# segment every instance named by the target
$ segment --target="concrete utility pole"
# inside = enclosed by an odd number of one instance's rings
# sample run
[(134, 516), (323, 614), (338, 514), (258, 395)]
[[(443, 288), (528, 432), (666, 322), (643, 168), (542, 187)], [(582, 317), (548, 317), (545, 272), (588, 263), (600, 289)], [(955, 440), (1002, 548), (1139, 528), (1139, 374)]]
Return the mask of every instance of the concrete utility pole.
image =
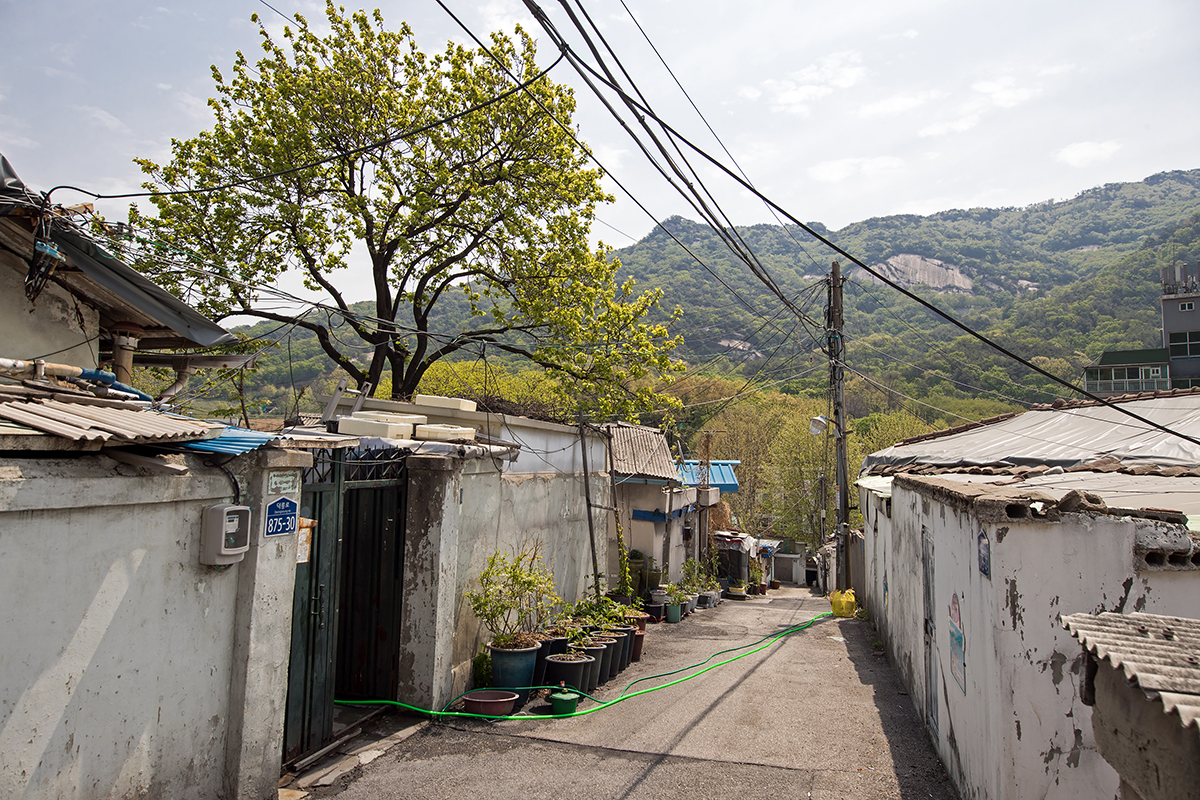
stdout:
[(830, 364), (830, 384), (833, 395), (834, 425), (837, 491), (836, 506), (837, 562), (837, 588), (843, 591), (851, 587), (848, 549), (849, 529), (849, 498), (846, 437), (847, 429), (844, 404), (844, 342), (842, 334), (843, 322), (842, 279), (839, 261), (832, 261), (829, 294), (829, 322), (827, 335)]

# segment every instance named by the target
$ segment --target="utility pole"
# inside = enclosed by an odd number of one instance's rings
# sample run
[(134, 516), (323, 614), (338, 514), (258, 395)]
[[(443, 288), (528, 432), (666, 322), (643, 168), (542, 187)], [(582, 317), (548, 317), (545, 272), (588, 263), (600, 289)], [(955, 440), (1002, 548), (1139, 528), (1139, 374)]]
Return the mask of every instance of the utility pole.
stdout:
[(849, 495), (847, 459), (846, 426), (844, 399), (844, 340), (842, 335), (843, 321), (843, 282), (838, 261), (832, 261), (829, 294), (829, 322), (827, 335), (830, 364), (830, 386), (833, 393), (834, 426), (837, 491), (835, 519), (837, 539), (837, 588), (843, 591), (850, 588), (850, 576), (848, 547), (849, 531)]

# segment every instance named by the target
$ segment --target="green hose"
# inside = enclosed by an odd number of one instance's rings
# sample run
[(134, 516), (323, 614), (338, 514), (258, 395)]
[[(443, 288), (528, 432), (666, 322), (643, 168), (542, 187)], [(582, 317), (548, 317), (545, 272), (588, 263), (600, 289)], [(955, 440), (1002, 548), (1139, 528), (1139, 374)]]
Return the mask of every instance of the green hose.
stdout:
[[(435, 718), (448, 717), (459, 717), (489, 719), (555, 719), (585, 715), (604, 709), (628, 699), (670, 687), (699, 676), (711, 670), (761, 651), (787, 636), (806, 629), (822, 619), (831, 618), (833, 614), (826, 612), (816, 616), (802, 624), (763, 637), (751, 643), (719, 651), (701, 662), (669, 672), (645, 677), (631, 682), (616, 699), (608, 701), (601, 701), (579, 690), (572, 691), (595, 702), (594, 706), (566, 714), (522, 715), (490, 715), (446, 711), (449, 707), (470, 692), (464, 692), (448, 702), (440, 712), (421, 708), (398, 701), (381, 700), (361, 701), (334, 701), (338, 704), (350, 706), (375, 705), (387, 705), (396, 706)], [(694, 673), (660, 685), (629, 693), (633, 686), (647, 680), (666, 677), (697, 668), (726, 653), (735, 652), (739, 650), (748, 650), (739, 655), (710, 665)], [(557, 686), (519, 687), (519, 690), (558, 689), (558, 685)]]

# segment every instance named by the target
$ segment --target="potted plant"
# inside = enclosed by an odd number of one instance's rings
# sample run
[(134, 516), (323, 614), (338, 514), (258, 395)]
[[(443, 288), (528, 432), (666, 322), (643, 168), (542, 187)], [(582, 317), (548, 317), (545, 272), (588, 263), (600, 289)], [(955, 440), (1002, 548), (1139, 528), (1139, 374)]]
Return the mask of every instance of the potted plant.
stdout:
[(731, 598), (738, 600), (746, 600), (746, 591), (740, 578), (730, 578), (726, 592)]
[(763, 568), (757, 559), (751, 559), (749, 566), (749, 575), (750, 577), (749, 584), (755, 588), (758, 594), (766, 594), (766, 586), (763, 582)]
[(510, 551), (493, 553), (479, 577), (479, 588), (465, 593), (475, 615), (493, 635), (489, 645), (493, 687), (510, 689), (518, 694), (517, 707), (526, 703), (533, 679), (540, 642), (533, 634), (541, 629), (561, 602), (555, 592), (553, 576), (542, 560), (540, 541)]
[(643, 575), (644, 585), (652, 592), (660, 586), (662, 579), (662, 575), (661, 570), (652, 555), (646, 555), (643, 570)]
[(628, 556), (628, 562), (630, 575), (635, 589), (635, 593), (640, 593), (640, 585), (642, 581), (645, 562), (645, 556), (642, 551), (635, 549), (630, 549)]
[(635, 592), (635, 588), (631, 578), (629, 553), (626, 548), (620, 526), (618, 526), (617, 534), (618, 554), (618, 582), (610, 594), (612, 598), (625, 605), (629, 605)]
[(686, 590), (678, 584), (673, 584), (668, 587), (669, 597), (669, 601), (666, 607), (666, 621), (669, 623), (676, 623), (680, 622), (682, 615), (682, 611), (688, 601), (688, 594)]

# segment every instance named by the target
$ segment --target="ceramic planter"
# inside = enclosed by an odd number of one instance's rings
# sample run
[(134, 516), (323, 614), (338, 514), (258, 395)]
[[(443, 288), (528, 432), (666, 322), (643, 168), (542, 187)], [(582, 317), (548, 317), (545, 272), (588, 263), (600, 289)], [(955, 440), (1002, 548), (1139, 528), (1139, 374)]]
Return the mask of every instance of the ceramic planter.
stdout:
[(777, 590), (781, 588), (781, 583), (777, 580), (772, 580), (770, 583), (770, 589)]
[(548, 685), (555, 686), (564, 685), (569, 689), (581, 691), (586, 691), (586, 683), (584, 676), (593, 660), (591, 656), (574, 653), (565, 653), (548, 656), (546, 660), (546, 674), (545, 679)]
[(532, 684), (537, 654), (540, 646), (518, 649), (501, 649), (489, 644), (492, 664), (492, 686), (499, 689), (507, 689), (517, 694), (515, 706), (519, 708), (528, 700), (529, 688)]
[(674, 603), (665, 605), (665, 618), (667, 623), (679, 623), (682, 615), (680, 604), (672, 604)]
[(660, 604), (665, 605), (669, 603), (669, 593), (656, 589), (650, 591), (651, 603), (654, 604)]

